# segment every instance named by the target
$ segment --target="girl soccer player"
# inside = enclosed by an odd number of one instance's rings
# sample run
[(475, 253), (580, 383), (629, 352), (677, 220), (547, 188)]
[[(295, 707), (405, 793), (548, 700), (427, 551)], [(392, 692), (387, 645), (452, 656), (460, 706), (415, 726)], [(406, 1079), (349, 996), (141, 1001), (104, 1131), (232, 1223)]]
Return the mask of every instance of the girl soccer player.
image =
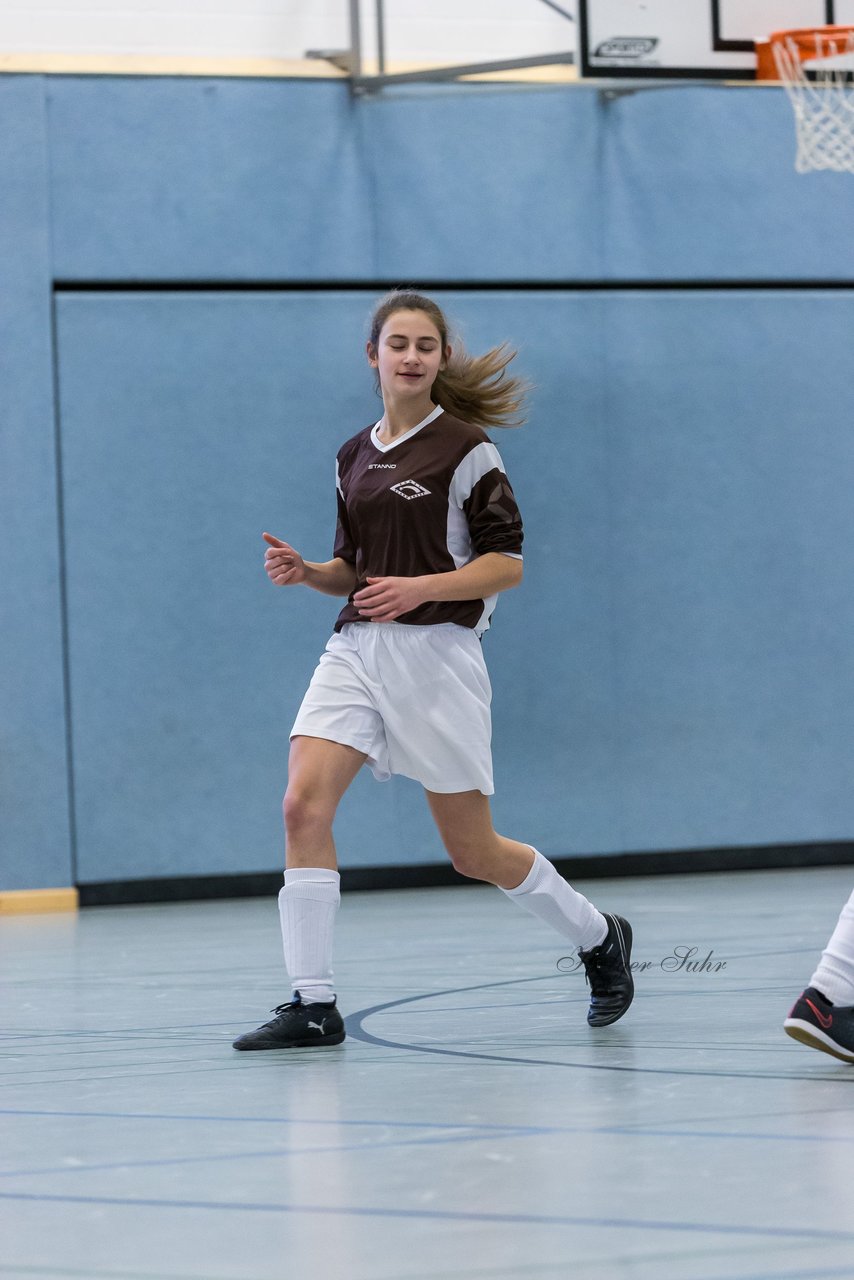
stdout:
[(524, 389), (506, 370), (514, 353), (500, 346), (477, 358), (450, 347), (446, 317), (434, 302), (414, 292), (395, 291), (376, 305), (367, 350), (368, 363), (375, 369), (385, 409), (380, 421), (347, 440), (336, 457), (338, 520), (332, 561), (309, 563), (288, 543), (266, 534), (265, 572), (276, 586), (308, 585), (318, 591), (347, 598), (293, 725), (285, 801), (286, 867), (279, 905), (285, 960), (294, 995), (265, 1024), (233, 1042), (240, 1051), (340, 1044), (346, 1034), (332, 983), (333, 928), (341, 894), (332, 826), (339, 802), (365, 762), (380, 781), (399, 773), (419, 781), (453, 865), (464, 876), (494, 884), (577, 946), (592, 990), (587, 1023), (600, 1027), (620, 1019), (632, 1002), (631, 928), (621, 916), (604, 915), (570, 886), (534, 847), (495, 833), (488, 798), (493, 792), (489, 680), (480, 643), (499, 594), (522, 581), (522, 521), (499, 454), (483, 428), (516, 425)]

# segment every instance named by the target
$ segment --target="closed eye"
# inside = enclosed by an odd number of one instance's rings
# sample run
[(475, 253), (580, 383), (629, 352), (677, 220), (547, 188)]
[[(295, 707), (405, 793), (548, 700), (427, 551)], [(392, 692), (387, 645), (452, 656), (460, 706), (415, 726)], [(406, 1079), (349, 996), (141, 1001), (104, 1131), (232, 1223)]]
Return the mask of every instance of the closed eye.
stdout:
[[(431, 339), (425, 339), (417, 343), (418, 350), (425, 353), (431, 352), (436, 350), (438, 346), (437, 342)], [(405, 350), (408, 344), (404, 339), (391, 339), (388, 344), (392, 349), (398, 351)]]

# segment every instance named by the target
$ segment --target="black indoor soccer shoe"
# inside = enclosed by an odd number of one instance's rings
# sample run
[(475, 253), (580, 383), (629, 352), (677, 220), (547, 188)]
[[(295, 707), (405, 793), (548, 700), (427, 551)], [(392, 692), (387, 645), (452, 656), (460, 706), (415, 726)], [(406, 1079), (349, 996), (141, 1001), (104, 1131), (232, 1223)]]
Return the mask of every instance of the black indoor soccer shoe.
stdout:
[(615, 1022), (627, 1011), (633, 1000), (634, 986), (630, 965), (632, 930), (626, 919), (616, 915), (605, 914), (608, 932), (602, 944), (587, 951), (578, 951), (592, 992), (587, 1018), (589, 1026), (600, 1027)]
[(821, 992), (809, 986), (797, 1000), (784, 1023), (784, 1029), (789, 1035), (802, 1043), (831, 1055), (845, 1062), (854, 1063), (854, 1007), (836, 1007)]
[(339, 1045), (345, 1038), (344, 1023), (334, 1000), (330, 1003), (304, 1003), (297, 990), (292, 1001), (278, 1006), (274, 1011), (274, 1018), (253, 1031), (243, 1034), (233, 1042), (233, 1048), (240, 1050), (269, 1050), (304, 1047)]

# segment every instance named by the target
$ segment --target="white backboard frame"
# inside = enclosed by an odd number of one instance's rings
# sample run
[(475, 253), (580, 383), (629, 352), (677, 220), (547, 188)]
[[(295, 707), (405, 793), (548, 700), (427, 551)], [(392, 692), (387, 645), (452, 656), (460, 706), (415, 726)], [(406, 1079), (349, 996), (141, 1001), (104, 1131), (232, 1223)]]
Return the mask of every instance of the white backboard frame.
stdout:
[(754, 39), (767, 37), (774, 30), (823, 25), (829, 23), (854, 25), (854, 0), (578, 0), (579, 51), (578, 64), (581, 78), (636, 79), (708, 79), (755, 80)]

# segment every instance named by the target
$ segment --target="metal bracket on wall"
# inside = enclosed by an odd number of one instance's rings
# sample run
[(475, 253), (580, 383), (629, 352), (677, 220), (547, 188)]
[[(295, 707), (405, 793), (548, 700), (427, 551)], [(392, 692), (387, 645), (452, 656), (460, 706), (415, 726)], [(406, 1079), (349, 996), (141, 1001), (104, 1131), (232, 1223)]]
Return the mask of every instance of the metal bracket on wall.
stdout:
[(656, 80), (647, 79), (628, 82), (617, 80), (601, 80), (593, 86), (589, 80), (585, 83), (597, 89), (600, 102), (605, 104), (615, 102), (634, 95), (656, 91), (673, 90), (683, 90), (687, 88), (728, 89), (739, 83), (718, 79), (701, 79), (691, 80), (680, 78)]
[[(349, 0), (350, 46), (349, 50), (312, 50), (306, 52), (306, 58), (327, 60), (348, 75), (352, 94), (363, 95), (381, 91), (384, 87), (411, 83), (454, 82), (468, 76), (554, 65), (575, 65), (575, 53), (571, 51), (519, 58), (438, 67), (409, 72), (387, 73), (384, 0), (374, 0), (376, 35), (376, 74), (364, 74), (364, 59), (361, 12), (361, 0)], [(542, 0), (543, 3), (569, 20), (574, 21), (573, 16), (553, 0)]]

